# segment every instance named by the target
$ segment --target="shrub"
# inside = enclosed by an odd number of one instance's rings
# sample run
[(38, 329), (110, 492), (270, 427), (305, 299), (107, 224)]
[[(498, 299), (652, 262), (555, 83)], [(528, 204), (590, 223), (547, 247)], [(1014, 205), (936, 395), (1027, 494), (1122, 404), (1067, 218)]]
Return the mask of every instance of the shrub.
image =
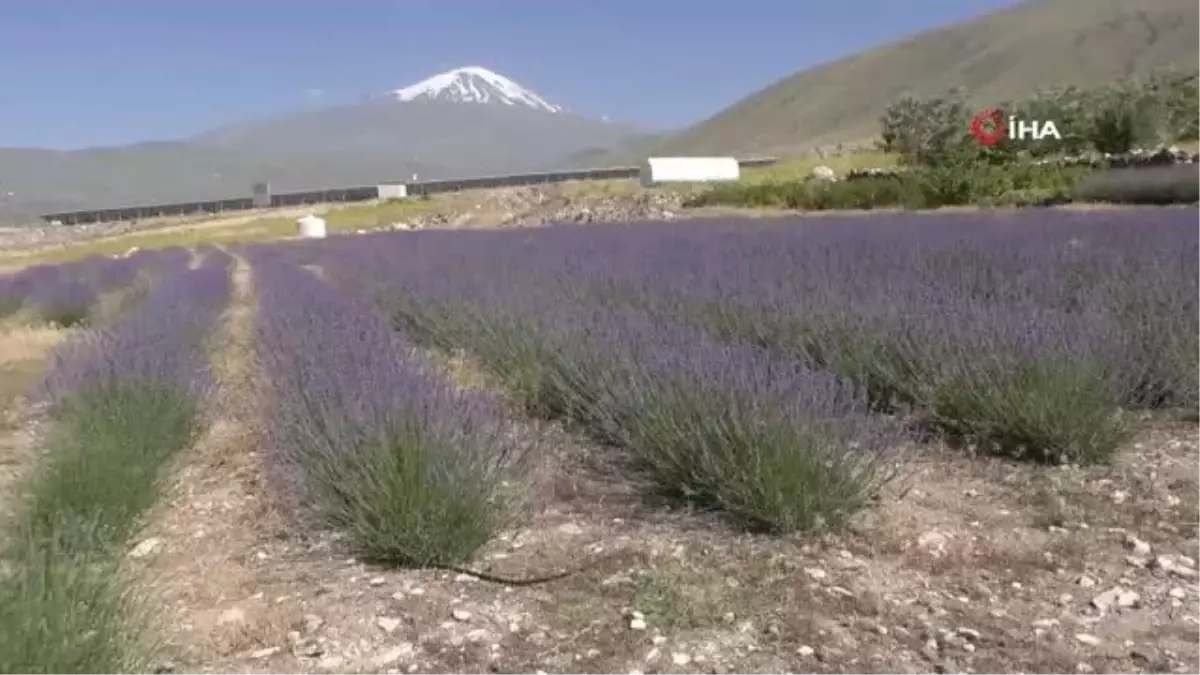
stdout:
[(1063, 139), (1043, 139), (1034, 145), (1005, 139), (987, 149), (980, 146), (967, 134), (972, 113), (959, 90), (922, 100), (908, 95), (888, 106), (881, 118), (881, 148), (900, 155), (903, 163), (912, 166), (955, 166), (972, 163), (1008, 163), (1029, 158), (1081, 153), (1087, 150), (1120, 154), (1141, 146), (1196, 139), (1200, 109), (1196, 72), (1163, 72), (1121, 79), (1106, 86), (1087, 89), (1075, 87), (1045, 90), (1025, 99), (991, 104), (1021, 119), (1056, 122)]
[(1113, 169), (1091, 175), (1083, 179), (1075, 189), (1073, 196), (1076, 201), (1155, 205), (1194, 204), (1200, 202), (1200, 167), (1194, 163), (1154, 167)]
[(1114, 399), (1106, 394), (1106, 379), (1086, 364), (1038, 360), (1025, 360), (1002, 366), (993, 362), (982, 366), (963, 360), (954, 365), (961, 370), (958, 376), (937, 385), (927, 405), (931, 422), (954, 438), (961, 438), (981, 445), (984, 452), (1053, 463), (1071, 462), (1085, 464), (1107, 461), (1119, 443), (1128, 436)]
[(1036, 164), (1027, 162), (1007, 165), (981, 163), (923, 167), (909, 170), (896, 175), (876, 176), (836, 182), (745, 184), (730, 184), (713, 188), (693, 198), (687, 206), (731, 205), (735, 206), (781, 208), (803, 210), (868, 209), (896, 207), (915, 209), (932, 209), (947, 206), (1065, 202), (1079, 178), (1090, 170), (1080, 167), (1064, 167), (1053, 164)]
[(271, 439), (272, 480), (279, 494), (291, 495), (294, 507), (349, 535), (350, 546), (367, 560), (418, 566), (464, 562), (510, 518), (503, 482), (520, 464), (522, 443), (512, 438), (495, 407), (479, 393), (458, 391), (392, 331), (386, 318), (366, 303), (339, 292), (305, 270), (270, 255), (253, 256), (262, 302), (258, 326), (258, 355), (272, 381), (273, 409)]
[[(582, 308), (582, 315), (565, 316), (550, 310), (505, 315), (503, 310), (476, 306), (464, 331), (462, 314), (452, 318), (461, 326), (450, 333), (522, 397), (528, 411), (545, 416), (565, 416), (598, 440), (624, 448), (665, 493), (730, 513), (757, 528), (788, 532), (834, 527), (865, 504), (880, 480), (880, 459), (899, 444), (902, 436), (883, 421), (870, 419), (858, 392), (826, 374), (811, 372), (796, 363), (775, 362), (757, 350), (722, 346), (687, 328), (657, 324), (636, 312)], [(542, 301), (538, 306), (563, 306)]]
[(85, 325), (89, 321), (93, 309), (102, 294), (118, 290), (132, 283), (137, 276), (141, 260), (117, 259), (98, 256), (60, 266), (36, 265), (11, 275), (0, 277), (0, 319), (27, 308), (33, 311), (40, 320), (65, 328)]
[(90, 286), (76, 279), (64, 278), (59, 283), (37, 287), (26, 300), (26, 304), (33, 309), (42, 321), (64, 328), (68, 328), (86, 324), (93, 306), (99, 299), (99, 294)]

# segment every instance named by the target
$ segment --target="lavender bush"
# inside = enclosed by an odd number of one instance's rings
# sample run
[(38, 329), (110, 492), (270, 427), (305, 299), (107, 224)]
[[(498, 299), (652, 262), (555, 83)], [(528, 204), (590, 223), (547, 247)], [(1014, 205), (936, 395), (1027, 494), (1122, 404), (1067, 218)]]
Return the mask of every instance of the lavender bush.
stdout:
[(26, 305), (34, 310), (41, 319), (52, 325), (66, 328), (86, 324), (92, 308), (100, 299), (99, 293), (90, 285), (80, 279), (64, 278), (57, 283), (37, 286), (26, 299)]
[[(527, 293), (498, 285), (455, 301), (446, 284), (414, 292), (407, 285), (379, 296), (403, 329), (443, 346), (466, 347), (518, 393), (529, 411), (540, 416), (565, 416), (602, 441), (625, 449), (665, 493), (734, 515), (753, 527), (782, 532), (805, 531), (835, 526), (862, 507), (885, 476), (886, 457), (903, 443), (904, 436), (892, 420), (869, 416), (862, 392), (829, 374), (815, 372), (794, 361), (774, 359), (760, 349), (720, 344), (695, 329), (659, 321), (637, 310), (573, 304), (578, 289), (562, 280), (549, 291)], [(350, 284), (349, 265), (334, 275)], [(339, 265), (326, 260), (327, 271)]]
[(84, 260), (63, 265), (36, 265), (11, 275), (0, 277), (0, 317), (10, 315), (24, 308), (31, 309), (42, 320), (61, 327), (71, 327), (87, 323), (91, 317), (92, 311), (102, 294), (119, 290), (133, 283), (137, 277), (142, 260), (122, 259), (95, 256)]
[(298, 506), (322, 518), (328, 525), (348, 533), (351, 544), (365, 559), (416, 566), (464, 561), (492, 537), (508, 516), (502, 482), (520, 462), (522, 444), (511, 436), (494, 406), (479, 393), (458, 391), (391, 330), (386, 318), (370, 305), (332, 289), (313, 274), (284, 260), (268, 249), (255, 248), (252, 256), (260, 301), (257, 344), (259, 357), (273, 385), (274, 407), (271, 435), (272, 479), (281, 493), (296, 496)]
[(118, 289), (132, 284), (137, 278), (144, 259), (140, 258), (114, 258), (106, 256), (97, 255), (61, 266), (69, 276), (79, 279), (93, 285), (101, 292), (106, 292)]
[(215, 260), (195, 270), (182, 270), (160, 281), (140, 307), (111, 326), (78, 335), (61, 345), (53, 356), (42, 390), (45, 399), (62, 402), (81, 392), (112, 389), (176, 389), (191, 397), (201, 396), (211, 384), (211, 374), (205, 354), (205, 345), (217, 316), (227, 304), (230, 295), (229, 260)]
[[(48, 474), (35, 483), (44, 494), (29, 501), (33, 529), (64, 531), (66, 514), (78, 514), (81, 529), (97, 533), (112, 542), (122, 542), (137, 512), (148, 506), (153, 497), (153, 476), (171, 454), (187, 444), (197, 426), (199, 401), (212, 384), (205, 348), (218, 316), (228, 302), (230, 287), (227, 265), (217, 264), (178, 273), (153, 290), (142, 307), (107, 328), (76, 334), (57, 348), (34, 398), (48, 404), (59, 426), (60, 443), (73, 449), (49, 464)], [(112, 510), (94, 508), (115, 498), (104, 496), (118, 484), (126, 493), (143, 484), (141, 498), (121, 497)], [(120, 446), (99, 451), (94, 447), (107, 441)], [(98, 518), (105, 527), (95, 526)]]
[(809, 531), (837, 525), (865, 505), (885, 474), (883, 460), (904, 441), (899, 429), (885, 418), (869, 417), (864, 395), (833, 375), (813, 371), (796, 362), (778, 361), (757, 348), (722, 345), (685, 327), (665, 325), (637, 312), (602, 310), (578, 329), (565, 332), (552, 359), (551, 383), (563, 393), (565, 413), (602, 439), (628, 449), (666, 492), (730, 513), (757, 527), (780, 532)]
[(60, 267), (52, 265), (34, 265), (11, 274), (0, 276), (0, 318), (13, 314), (25, 307), (30, 295), (40, 288), (57, 286), (62, 283), (68, 278)]

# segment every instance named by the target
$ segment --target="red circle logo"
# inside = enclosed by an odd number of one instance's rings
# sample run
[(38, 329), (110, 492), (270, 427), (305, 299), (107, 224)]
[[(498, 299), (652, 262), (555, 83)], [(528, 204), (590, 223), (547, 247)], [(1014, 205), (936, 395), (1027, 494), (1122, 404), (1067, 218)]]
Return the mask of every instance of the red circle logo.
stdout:
[(1003, 138), (1007, 136), (1008, 128), (1003, 113), (998, 110), (984, 110), (975, 115), (971, 122), (971, 133), (983, 146), (990, 146), (996, 144)]

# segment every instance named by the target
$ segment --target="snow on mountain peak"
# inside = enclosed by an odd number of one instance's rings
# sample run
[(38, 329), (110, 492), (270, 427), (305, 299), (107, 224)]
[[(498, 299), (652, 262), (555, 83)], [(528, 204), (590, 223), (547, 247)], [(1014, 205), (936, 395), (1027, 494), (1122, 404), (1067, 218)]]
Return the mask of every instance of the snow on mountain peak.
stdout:
[(401, 101), (426, 100), (471, 103), (496, 103), (510, 106), (521, 105), (552, 113), (562, 112), (563, 108), (547, 101), (534, 92), (501, 75), (480, 66), (466, 66), (435, 75), (410, 86), (389, 92), (384, 96)]

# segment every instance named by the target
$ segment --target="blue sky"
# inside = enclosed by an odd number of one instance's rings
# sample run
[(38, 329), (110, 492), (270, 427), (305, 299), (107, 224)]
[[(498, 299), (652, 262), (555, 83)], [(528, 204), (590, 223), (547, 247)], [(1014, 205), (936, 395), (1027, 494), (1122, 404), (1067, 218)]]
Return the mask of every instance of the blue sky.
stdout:
[(1015, 4), (1013, 0), (506, 0), (3, 0), (0, 4), (0, 146), (74, 148), (183, 137), (217, 125), (313, 107), (359, 100), (365, 95), (403, 86), (456, 66), (484, 65), (573, 110), (664, 128), (680, 127), (710, 116), (731, 103), (798, 70), (924, 30)]

